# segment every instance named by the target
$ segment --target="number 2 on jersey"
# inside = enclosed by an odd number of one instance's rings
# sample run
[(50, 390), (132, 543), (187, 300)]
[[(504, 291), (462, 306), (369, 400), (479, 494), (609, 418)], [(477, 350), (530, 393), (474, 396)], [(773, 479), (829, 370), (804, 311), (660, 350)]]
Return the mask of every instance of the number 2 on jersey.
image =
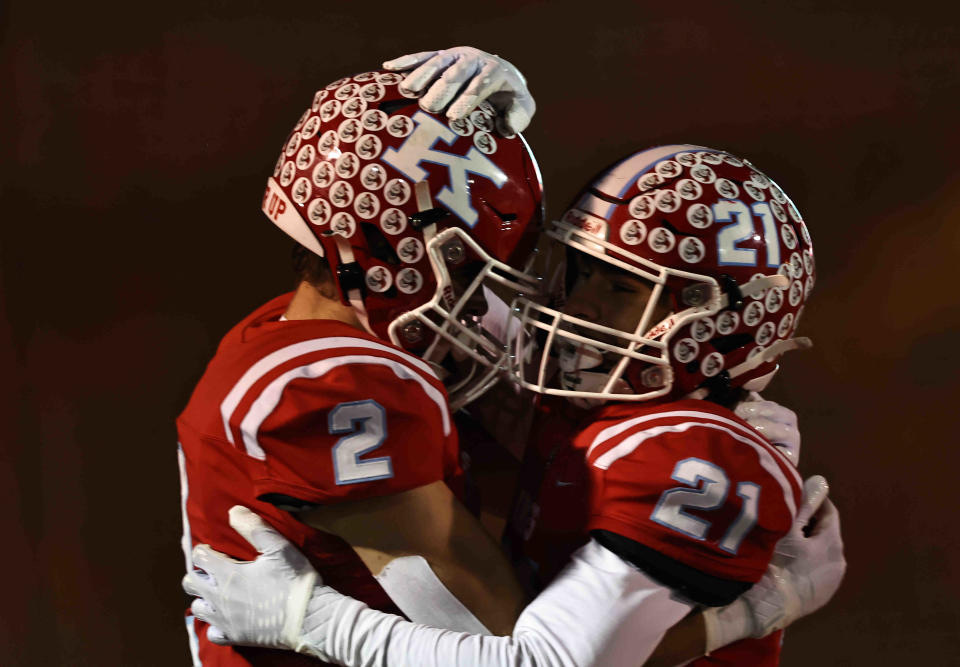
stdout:
[[(675, 531), (702, 541), (713, 523), (704, 519), (686, 513), (683, 508), (694, 508), (704, 511), (718, 510), (726, 499), (730, 483), (723, 469), (713, 463), (697, 458), (688, 458), (677, 462), (671, 478), (694, 488), (678, 487), (664, 491), (651, 515), (652, 520)], [(719, 543), (719, 547), (728, 553), (736, 554), (743, 539), (757, 521), (760, 492), (760, 486), (752, 482), (742, 482), (737, 485), (737, 494), (742, 500), (742, 510)]]
[(387, 456), (361, 460), (360, 457), (380, 447), (385, 440), (387, 434), (384, 408), (374, 400), (339, 403), (330, 411), (328, 421), (330, 434), (346, 434), (337, 441), (332, 450), (335, 479), (337, 485), (350, 484), (393, 477), (391, 457)]

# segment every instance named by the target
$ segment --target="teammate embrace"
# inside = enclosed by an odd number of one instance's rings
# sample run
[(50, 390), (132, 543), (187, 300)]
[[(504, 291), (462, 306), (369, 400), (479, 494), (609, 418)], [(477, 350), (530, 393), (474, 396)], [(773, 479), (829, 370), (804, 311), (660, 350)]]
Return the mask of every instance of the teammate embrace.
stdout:
[[(197, 596), (186, 619), (196, 665), (336, 664), (347, 665), (672, 665), (699, 658), (694, 664), (777, 665), (783, 627), (829, 601), (845, 570), (837, 513), (819, 476), (803, 482), (796, 469), (800, 439), (792, 412), (759, 398), (786, 351), (810, 346), (794, 334), (816, 277), (810, 233), (795, 206), (775, 183), (752, 164), (725, 152), (692, 145), (661, 146), (637, 152), (594, 178), (560, 219), (542, 230), (542, 187), (536, 161), (520, 135), (536, 109), (521, 74), (508, 62), (472, 48), (406, 55), (375, 71), (341, 79), (318, 91), (285, 143), (263, 199), (266, 215), (296, 241), (297, 289), (262, 306), (227, 334), (179, 420), (188, 593)], [(462, 502), (470, 495), (453, 414), (468, 403), (477, 414), (517, 411), (503, 402), (521, 403), (535, 413), (523, 457), (523, 472), (500, 549)], [(495, 402), (480, 398), (505, 375)]]

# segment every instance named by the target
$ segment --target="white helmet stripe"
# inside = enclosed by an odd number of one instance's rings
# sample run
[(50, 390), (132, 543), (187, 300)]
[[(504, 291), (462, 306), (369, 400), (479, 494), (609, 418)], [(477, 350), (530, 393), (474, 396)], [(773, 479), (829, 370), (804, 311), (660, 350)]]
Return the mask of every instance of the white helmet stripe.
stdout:
[[(602, 193), (619, 199), (623, 199), (631, 186), (635, 184), (639, 177), (658, 162), (681, 152), (711, 150), (700, 146), (692, 145), (669, 145), (654, 148), (632, 155), (613, 167), (599, 180), (591, 186)], [(608, 220), (613, 204), (603, 201), (603, 209), (594, 213)]]

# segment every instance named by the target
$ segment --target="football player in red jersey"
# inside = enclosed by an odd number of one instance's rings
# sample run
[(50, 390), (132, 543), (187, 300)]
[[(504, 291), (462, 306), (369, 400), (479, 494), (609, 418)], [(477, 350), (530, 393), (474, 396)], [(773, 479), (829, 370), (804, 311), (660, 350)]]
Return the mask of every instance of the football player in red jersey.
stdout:
[[(725, 605), (761, 577), (776, 542), (795, 517), (801, 484), (792, 462), (731, 412), (750, 390), (762, 390), (776, 371), (784, 351), (809, 346), (808, 339), (791, 338), (815, 278), (811, 238), (792, 201), (763, 173), (732, 155), (695, 146), (666, 146), (636, 153), (599, 176), (548, 234), (570, 249), (569, 282), (573, 287), (562, 313), (521, 300), (521, 340), (537, 331), (550, 350), (535, 369), (513, 365), (521, 385), (550, 396), (563, 397), (585, 407), (610, 402), (586, 414), (566, 437), (554, 433), (534, 438), (508, 539), (516, 561), (540, 583), (549, 581), (583, 540), (586, 528), (602, 544), (701, 605)], [(776, 634), (720, 650), (704, 663), (776, 665), (781, 639)], [(753, 458), (741, 450), (762, 445)]]
[[(525, 600), (500, 549), (456, 499), (461, 474), (452, 412), (494, 381), (504, 346), (480, 329), (486, 291), (527, 294), (539, 288), (535, 277), (514, 267), (531, 252), (542, 214), (542, 188), (535, 160), (521, 137), (500, 135), (477, 148), (473, 128), (455, 133), (444, 116), (421, 109), (416, 96), (400, 88), (404, 75), (378, 70), (339, 80), (319, 90), (286, 140), (261, 204), (268, 218), (298, 242), (295, 259), (300, 281), (295, 290), (260, 307), (226, 334), (177, 422), (185, 531), (183, 545), (189, 571), (193, 569), (191, 547), (199, 542), (243, 558), (256, 554), (227, 524), (227, 509), (239, 503), (253, 508), (303, 552), (327, 580), (376, 608), (405, 614), (423, 622), (450, 622), (464, 630), (508, 632)], [(211, 644), (205, 623), (187, 617), (196, 663), (206, 665), (293, 664), (306, 659), (293, 653)], [(494, 109), (477, 101), (460, 108), (494, 125)], [(418, 600), (428, 594), (446, 604), (443, 616)], [(419, 590), (411, 590), (397, 573), (421, 576)], [(422, 101), (446, 106), (449, 101), (428, 95)], [(510, 66), (487, 54), (501, 69)]]
[[(228, 638), (293, 648), (350, 664), (636, 664), (644, 660), (661, 634), (699, 605), (714, 608), (749, 592), (727, 607), (705, 613), (709, 650), (750, 635), (768, 639), (719, 651), (708, 660), (722, 664), (776, 664), (779, 638), (770, 632), (825, 603), (839, 583), (844, 566), (835, 510), (828, 504), (809, 538), (801, 531), (824, 497), (823, 480), (811, 480), (804, 489), (790, 459), (727, 408), (768, 381), (782, 352), (806, 344), (790, 337), (813, 280), (812, 248), (804, 224), (782, 192), (760, 172), (729, 154), (693, 146), (671, 146), (638, 153), (597, 179), (552, 233), (573, 251), (571, 296), (562, 313), (521, 299), (520, 352), (542, 330), (546, 352), (532, 380), (517, 366), (521, 383), (542, 393), (600, 405), (563, 429), (564, 408), (549, 416), (528, 460), (529, 475), (512, 527), (515, 548), (544, 585), (571, 556), (573, 562), (520, 617), (512, 638), (472, 637), (417, 627), (366, 609), (311, 580), (285, 609), (295, 630), (277, 630), (267, 639), (241, 620), (245, 593), (229, 593), (198, 582), (193, 585), (221, 610), (197, 604), (199, 612), (225, 626)], [(255, 516), (236, 514), (236, 524), (270, 556), (242, 565), (204, 551), (205, 562), (217, 579), (246, 580), (244, 566), (265, 576), (271, 560), (292, 579), (300, 579), (286, 543), (261, 537)], [(752, 207), (737, 197), (741, 186), (752, 197)]]

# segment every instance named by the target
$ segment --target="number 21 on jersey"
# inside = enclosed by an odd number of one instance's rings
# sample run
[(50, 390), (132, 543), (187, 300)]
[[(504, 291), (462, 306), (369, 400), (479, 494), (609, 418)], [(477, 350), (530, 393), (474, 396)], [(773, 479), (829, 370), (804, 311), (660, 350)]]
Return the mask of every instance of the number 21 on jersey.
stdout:
[[(726, 499), (730, 485), (729, 479), (722, 468), (710, 462), (696, 458), (687, 458), (678, 462), (673, 470), (672, 479), (693, 488), (677, 487), (664, 491), (649, 518), (670, 529), (698, 540), (704, 540), (713, 522), (684, 512), (684, 508), (693, 508), (706, 512), (721, 509)], [(740, 482), (735, 489), (742, 502), (742, 508), (737, 518), (728, 529), (718, 544), (721, 549), (735, 555), (743, 539), (757, 521), (761, 487), (753, 482)]]
[(334, 435), (345, 434), (333, 445), (332, 452), (335, 480), (337, 485), (351, 484), (393, 477), (392, 462), (389, 456), (365, 459), (359, 457), (381, 447), (387, 436), (385, 409), (373, 399), (361, 401), (340, 403), (331, 410), (328, 419), (329, 432)]

